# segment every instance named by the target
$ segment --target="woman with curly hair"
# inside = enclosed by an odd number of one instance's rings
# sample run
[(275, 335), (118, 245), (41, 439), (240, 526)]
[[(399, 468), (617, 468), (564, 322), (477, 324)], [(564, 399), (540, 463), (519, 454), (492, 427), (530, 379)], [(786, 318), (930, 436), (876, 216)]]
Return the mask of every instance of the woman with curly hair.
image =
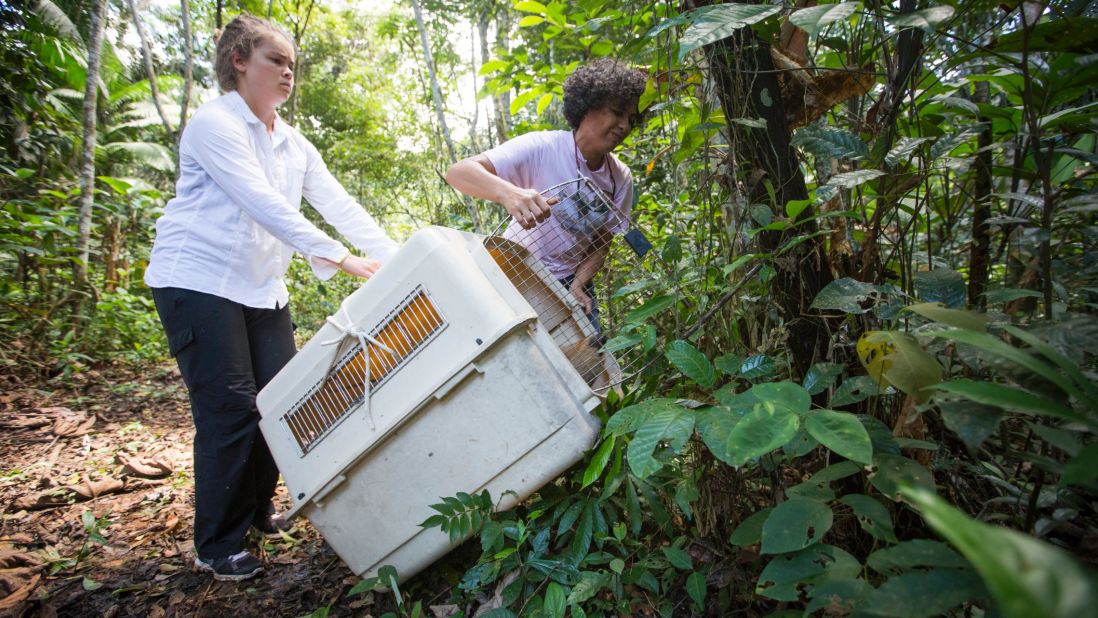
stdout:
[[(564, 81), (563, 113), (572, 131), (537, 131), (518, 136), (494, 148), (454, 164), (446, 173), (446, 180), (463, 194), (500, 203), (515, 220), (504, 236), (523, 242), (570, 292), (583, 307), (596, 329), (600, 330), (597, 305), (593, 296), (593, 278), (605, 262), (613, 235), (626, 231), (633, 199), (633, 184), (630, 170), (612, 154), (638, 122), (638, 101), (645, 88), (646, 75), (614, 59), (598, 59), (580, 66)], [(567, 201), (555, 208), (556, 200), (543, 197), (541, 192), (581, 177), (588, 179), (596, 188), (592, 206)]]

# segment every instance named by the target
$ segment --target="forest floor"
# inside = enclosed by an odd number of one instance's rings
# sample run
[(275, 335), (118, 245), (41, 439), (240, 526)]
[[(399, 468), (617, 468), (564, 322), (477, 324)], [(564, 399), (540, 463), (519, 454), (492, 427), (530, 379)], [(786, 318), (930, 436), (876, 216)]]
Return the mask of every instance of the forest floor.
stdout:
[[(76, 374), (68, 385), (31, 383), (6, 374), (0, 380), (0, 616), (308, 616), (375, 616), (392, 609), (393, 596), (379, 593), (349, 594), (358, 580), (306, 520), (296, 518), (289, 534), (273, 540), (249, 537), (250, 548), (266, 562), (266, 572), (258, 578), (240, 583), (220, 582), (193, 570), (193, 493), (191, 454), (193, 429), (185, 390), (174, 366), (163, 365), (141, 376), (128, 369), (110, 368)], [(404, 587), (423, 599), (427, 615), (447, 616), (457, 608), (445, 605), (450, 583), (460, 577), (461, 567), (448, 567), (445, 559), (431, 571), (431, 583), (413, 580)], [(286, 511), (291, 502), (280, 484), (275, 507)]]

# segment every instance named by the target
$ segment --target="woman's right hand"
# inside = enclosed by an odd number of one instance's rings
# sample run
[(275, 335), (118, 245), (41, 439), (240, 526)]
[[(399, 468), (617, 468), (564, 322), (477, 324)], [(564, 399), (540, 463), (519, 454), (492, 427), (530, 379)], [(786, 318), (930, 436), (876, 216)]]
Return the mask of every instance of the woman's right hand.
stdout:
[(351, 254), (339, 264), (340, 269), (353, 276), (364, 278), (368, 279), (374, 275), (381, 266), (381, 262), (375, 259), (361, 257)]
[(525, 229), (531, 229), (550, 215), (550, 206), (558, 202), (557, 198), (552, 198), (548, 200), (536, 190), (514, 187), (500, 202), (511, 216)]

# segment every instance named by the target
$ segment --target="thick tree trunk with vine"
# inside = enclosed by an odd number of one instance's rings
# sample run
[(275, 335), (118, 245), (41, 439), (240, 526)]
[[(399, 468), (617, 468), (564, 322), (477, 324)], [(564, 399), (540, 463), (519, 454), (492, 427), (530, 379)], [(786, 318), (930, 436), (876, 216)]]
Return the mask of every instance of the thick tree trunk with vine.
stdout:
[(95, 168), (94, 153), (96, 141), (98, 88), (101, 51), (106, 15), (106, 0), (96, 0), (92, 5), (92, 12), (87, 47), (87, 60), (86, 79), (83, 106), (83, 143), (81, 159), (80, 192), (80, 202), (77, 243), (78, 257), (74, 269), (74, 278), (78, 289), (88, 290), (90, 286), (87, 273), (90, 256), (90, 237), (95, 185)]
[[(777, 216), (784, 216), (787, 202), (809, 198), (797, 155), (791, 144), (791, 132), (768, 44), (758, 39), (748, 27), (732, 36), (706, 47), (710, 76), (716, 84), (718, 96), (725, 114), (729, 120), (731, 173), (740, 177), (730, 179), (734, 186), (742, 185), (744, 177), (749, 179), (744, 191), (749, 203), (769, 203)], [(811, 236), (819, 228), (809, 219), (813, 213), (810, 206), (800, 213), (795, 231), (765, 232), (758, 235), (760, 249), (772, 254), (776, 274), (771, 283), (773, 297), (783, 316), (788, 333), (787, 344), (796, 371), (802, 375), (812, 364), (826, 356), (829, 337), (827, 323), (810, 307), (817, 294), (833, 279), (826, 252), (820, 239)], [(754, 128), (731, 121), (738, 118), (765, 120), (766, 128)], [(799, 236), (810, 236), (787, 250), (787, 244)]]

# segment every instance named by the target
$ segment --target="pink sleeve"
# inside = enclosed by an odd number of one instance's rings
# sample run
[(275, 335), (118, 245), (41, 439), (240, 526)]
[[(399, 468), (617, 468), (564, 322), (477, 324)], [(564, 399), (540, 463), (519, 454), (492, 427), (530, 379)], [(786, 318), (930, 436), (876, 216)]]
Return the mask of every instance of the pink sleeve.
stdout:
[(540, 190), (544, 188), (534, 186), (537, 169), (544, 159), (548, 144), (544, 136), (545, 132), (537, 131), (515, 137), (483, 153), (491, 161), (497, 176), (519, 187)]

